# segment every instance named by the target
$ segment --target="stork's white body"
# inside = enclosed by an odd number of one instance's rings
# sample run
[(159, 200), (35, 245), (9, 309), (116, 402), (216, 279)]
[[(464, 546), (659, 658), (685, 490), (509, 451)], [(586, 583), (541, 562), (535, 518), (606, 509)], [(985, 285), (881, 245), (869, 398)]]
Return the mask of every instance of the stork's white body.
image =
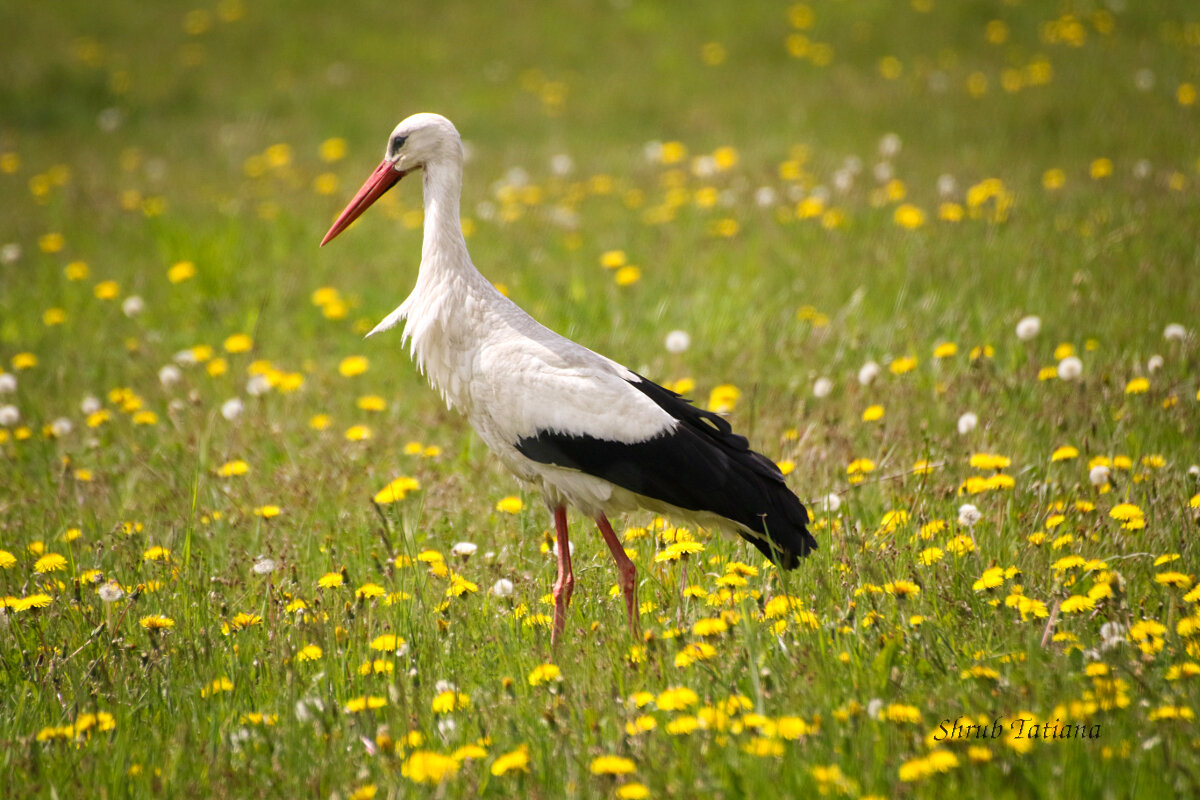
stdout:
[(639, 506), (738, 531), (766, 554), (790, 567), (815, 544), (804, 528), (808, 516), (772, 462), (753, 452), (718, 416), (699, 410), (619, 364), (545, 328), (498, 291), (472, 264), (459, 223), (463, 156), (459, 134), (447, 119), (431, 113), (406, 118), (392, 133), (385, 159), (324, 239), (335, 237), (403, 175), (422, 168), (425, 210), (422, 258), (415, 286), (406, 300), (370, 333), (374, 334), (402, 322), (414, 361), (451, 407), (463, 413), (486, 444), (514, 474), (541, 490), (554, 513), (560, 543), (555, 632), (560, 633), (572, 579), (566, 544), (565, 506), (572, 505), (596, 519), (622, 573), (630, 619), (634, 623), (633, 568), (613, 535), (605, 515)]

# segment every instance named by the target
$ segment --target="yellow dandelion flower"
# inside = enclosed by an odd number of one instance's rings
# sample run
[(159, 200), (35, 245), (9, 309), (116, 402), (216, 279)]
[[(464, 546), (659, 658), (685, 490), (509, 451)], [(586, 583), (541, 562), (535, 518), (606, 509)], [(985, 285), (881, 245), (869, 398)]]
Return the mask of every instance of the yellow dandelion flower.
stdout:
[(538, 686), (547, 683), (561, 681), (561, 670), (555, 665), (551, 663), (545, 663), (534, 668), (526, 678), (530, 686)]
[(154, 546), (144, 551), (143, 556), (143, 560), (147, 562), (151, 562), (168, 563), (171, 558), (171, 553), (169, 549), (161, 546)]
[(1051, 461), (1055, 462), (1074, 459), (1079, 456), (1079, 452), (1077, 448), (1069, 445), (1065, 445), (1057, 448), (1051, 455)]
[(862, 420), (865, 422), (877, 421), (883, 418), (885, 413), (884, 406), (876, 404), (868, 407), (862, 412)]
[(909, 203), (904, 203), (896, 208), (893, 217), (895, 224), (912, 231), (925, 225), (926, 214), (921, 208)]
[(67, 560), (63, 555), (52, 553), (48, 553), (38, 558), (34, 566), (34, 571), (40, 574), (46, 574), (63, 570), (69, 565)]
[(321, 658), (323, 654), (322, 648), (315, 644), (308, 644), (303, 647), (296, 653), (295, 660), (300, 663), (315, 661)]
[(1143, 377), (1139, 377), (1131, 380), (1126, 384), (1124, 391), (1126, 395), (1141, 394), (1146, 393), (1150, 387), (1150, 383), (1148, 379)]
[(281, 507), (274, 505), (263, 505), (254, 509), (254, 514), (263, 518), (264, 519), (269, 519), (279, 515), (282, 511)]
[(670, 687), (659, 694), (655, 699), (656, 706), (662, 711), (676, 711), (683, 710), (696, 704), (699, 699), (695, 691), (686, 687)]
[(387, 593), (385, 589), (377, 584), (368, 582), (359, 587), (355, 591), (355, 597), (359, 599), (371, 599), (385, 596)]
[(190, 261), (182, 261), (174, 263), (168, 270), (167, 275), (169, 282), (176, 284), (180, 283), (194, 277), (196, 271), (194, 263)]
[(622, 775), (631, 774), (636, 771), (636, 764), (631, 759), (614, 755), (607, 755), (594, 758), (589, 765), (589, 771), (594, 775)]
[(848, 475), (863, 474), (873, 472), (876, 468), (875, 462), (866, 458), (860, 458), (854, 460), (847, 466), (846, 471)]
[(119, 286), (116, 281), (108, 280), (96, 284), (93, 291), (94, 296), (98, 299), (103, 300), (110, 300), (116, 298), (119, 293)]
[(490, 771), (493, 776), (502, 776), (511, 772), (517, 772), (528, 773), (530, 760), (528, 745), (523, 744), (514, 750), (497, 757), (490, 767)]
[(408, 476), (399, 476), (374, 495), (372, 500), (377, 504), (382, 505), (403, 500), (409, 491), (416, 491), (421, 488), (418, 480)]
[(1169, 571), (1160, 573), (1155, 576), (1155, 581), (1161, 585), (1167, 585), (1181, 589), (1187, 589), (1192, 586), (1193, 580), (1191, 576), (1177, 571)]
[(934, 359), (942, 359), (951, 357), (957, 354), (958, 348), (956, 344), (952, 342), (944, 342), (937, 345), (933, 352)]
[(497, 502), (495, 509), (500, 512), (514, 515), (520, 513), (523, 509), (523, 500), (518, 496), (507, 496)]
[(230, 477), (243, 475), (249, 472), (249, 465), (243, 460), (238, 459), (229, 461), (221, 465), (217, 470), (217, 474), (222, 477)]
[(377, 395), (365, 395), (358, 398), (356, 402), (357, 407), (362, 410), (372, 412), (380, 412), (386, 410), (387, 406), (385, 399)]
[(339, 572), (329, 572), (318, 579), (318, 586), (324, 589), (337, 587), (343, 585), (345, 580), (344, 576)]
[(157, 614), (144, 616), (138, 621), (141, 627), (148, 630), (166, 629), (175, 627), (174, 620), (163, 615)]
[(912, 356), (905, 356), (893, 360), (889, 365), (889, 371), (895, 375), (902, 375), (912, 371), (918, 364), (918, 360)]
[(359, 424), (351, 427), (346, 430), (344, 436), (349, 441), (364, 441), (372, 438), (373, 434), (370, 428), (365, 425)]
[(618, 287), (626, 287), (635, 284), (640, 280), (642, 273), (640, 267), (633, 265), (626, 265), (617, 269), (614, 277), (614, 281)]
[(328, 429), (332, 424), (332, 419), (326, 414), (320, 413), (322, 414), (317, 414), (310, 418), (309, 423), (309, 427), (318, 431)]
[(434, 785), (440, 784), (448, 778), (456, 774), (460, 768), (461, 764), (452, 757), (426, 750), (418, 750), (411, 753), (401, 766), (401, 774), (415, 783), (424, 783)]
[(944, 554), (941, 548), (935, 547), (923, 549), (918, 556), (918, 560), (924, 565), (929, 566), (942, 559)]
[(10, 362), (14, 370), (21, 371), (30, 369), (38, 365), (38, 359), (36, 355), (30, 352), (22, 352), (16, 354), (12, 357)]
[(340, 374), (346, 377), (353, 377), (365, 373), (369, 368), (369, 363), (366, 357), (362, 356), (348, 356), (341, 361), (338, 368)]
[(467, 694), (450, 690), (442, 692), (433, 698), (431, 705), (433, 713), (444, 714), (452, 713), (457, 710), (462, 710), (470, 707), (470, 699)]
[(720, 413), (726, 413), (732, 411), (739, 401), (741, 394), (740, 389), (731, 384), (722, 384), (713, 388), (710, 394), (708, 402), (708, 410)]

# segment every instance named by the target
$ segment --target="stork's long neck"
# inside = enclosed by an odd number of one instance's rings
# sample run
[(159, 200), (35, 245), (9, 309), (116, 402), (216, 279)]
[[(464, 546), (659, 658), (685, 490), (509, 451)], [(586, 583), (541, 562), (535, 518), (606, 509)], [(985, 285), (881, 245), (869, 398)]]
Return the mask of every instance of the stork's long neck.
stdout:
[(422, 272), (427, 268), (439, 269), (451, 269), (470, 266), (470, 260), (461, 227), (460, 214), (460, 201), (462, 182), (461, 162), (447, 160), (428, 163), (424, 171), (423, 178), (424, 210), (424, 226), (422, 252)]
[(480, 309), (479, 299), (494, 291), (470, 260), (460, 222), (461, 161), (449, 159), (426, 164), (423, 183), (425, 213), (421, 265), (413, 292), (398, 312), (407, 317), (404, 335), (410, 342), (413, 359), (450, 405), (469, 414), (471, 407), (468, 387), (471, 358), (468, 351), (478, 343), (480, 320), (466, 308)]

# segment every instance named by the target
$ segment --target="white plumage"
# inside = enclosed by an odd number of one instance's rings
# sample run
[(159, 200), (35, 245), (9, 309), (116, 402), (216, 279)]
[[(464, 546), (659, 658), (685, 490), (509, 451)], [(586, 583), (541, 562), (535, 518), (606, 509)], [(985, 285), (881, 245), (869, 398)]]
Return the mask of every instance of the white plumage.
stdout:
[(718, 416), (700, 410), (617, 363), (547, 329), (503, 295), (473, 266), (461, 231), (459, 208), (464, 154), (458, 132), (445, 117), (428, 113), (411, 116), (393, 129), (383, 161), (327, 233), (322, 244), (335, 237), (405, 174), (423, 169), (425, 216), (421, 266), (411, 295), (370, 333), (386, 330), (402, 321), (413, 359), (449, 405), (464, 414), (487, 445), (514, 474), (541, 489), (556, 520), (559, 558), (554, 638), (561, 635), (573, 582), (564, 509), (569, 504), (595, 518), (620, 570), (630, 624), (636, 628), (635, 574), (605, 515), (638, 506), (736, 530), (776, 562), (790, 568), (816, 544), (806, 530), (807, 512), (786, 486), (774, 463), (754, 452)]

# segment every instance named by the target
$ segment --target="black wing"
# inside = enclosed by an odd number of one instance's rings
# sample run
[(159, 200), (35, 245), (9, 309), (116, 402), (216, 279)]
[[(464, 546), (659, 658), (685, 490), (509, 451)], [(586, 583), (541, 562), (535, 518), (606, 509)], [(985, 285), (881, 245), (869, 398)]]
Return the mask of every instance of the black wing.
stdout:
[(787, 486), (775, 462), (749, 448), (748, 440), (732, 431), (730, 424), (717, 414), (697, 408), (686, 399), (640, 376), (629, 383), (678, 421), (678, 425), (650, 439), (632, 444), (547, 430), (519, 439), (515, 446), (525, 456), (537, 462), (575, 469), (605, 479), (627, 490), (687, 510), (713, 513), (746, 528), (737, 531), (771, 560), (788, 570), (797, 566), (799, 560), (818, 545), (807, 529), (808, 511)]

